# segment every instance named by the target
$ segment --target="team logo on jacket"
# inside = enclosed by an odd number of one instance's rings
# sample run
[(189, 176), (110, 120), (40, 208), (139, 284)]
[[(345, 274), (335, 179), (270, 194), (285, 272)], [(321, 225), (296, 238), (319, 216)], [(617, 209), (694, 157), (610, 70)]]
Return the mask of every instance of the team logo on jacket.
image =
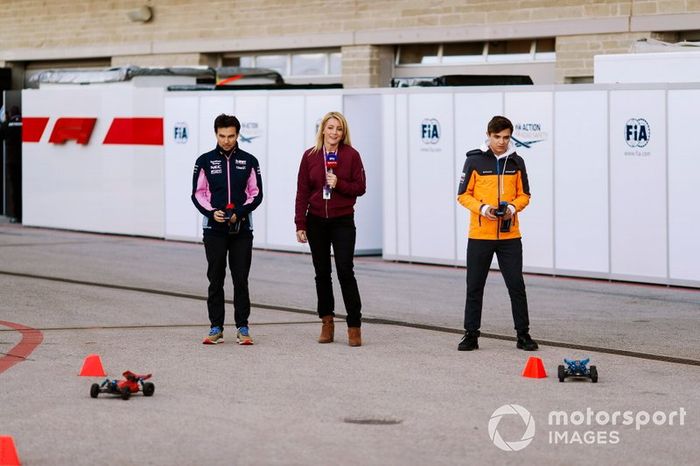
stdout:
[(649, 143), (650, 137), (650, 124), (644, 119), (633, 119), (635, 118), (627, 120), (625, 127), (625, 138), (626, 142), (629, 147), (644, 147)]
[(424, 119), (421, 124), (421, 137), (424, 144), (437, 144), (439, 141), (441, 133), (440, 125), (437, 119)]

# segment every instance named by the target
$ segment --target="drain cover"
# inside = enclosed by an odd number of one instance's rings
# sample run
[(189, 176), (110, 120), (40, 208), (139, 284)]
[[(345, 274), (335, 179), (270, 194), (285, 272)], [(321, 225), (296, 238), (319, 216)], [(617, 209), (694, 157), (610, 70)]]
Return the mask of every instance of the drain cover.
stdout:
[(402, 420), (398, 419), (390, 418), (364, 417), (348, 417), (343, 420), (343, 422), (352, 424), (371, 425), (393, 425), (402, 423)]

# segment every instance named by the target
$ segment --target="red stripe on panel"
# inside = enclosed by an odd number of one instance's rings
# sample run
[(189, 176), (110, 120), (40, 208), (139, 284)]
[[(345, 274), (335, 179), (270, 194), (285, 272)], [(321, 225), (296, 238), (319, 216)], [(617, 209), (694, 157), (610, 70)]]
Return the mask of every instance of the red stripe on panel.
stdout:
[(25, 142), (33, 142), (31, 143), (39, 142), (48, 123), (49, 119), (48, 117), (24, 117), (22, 120), (22, 141)]
[(145, 145), (163, 145), (163, 118), (137, 117), (139, 118), (115, 118), (112, 123), (102, 144), (122, 144)]

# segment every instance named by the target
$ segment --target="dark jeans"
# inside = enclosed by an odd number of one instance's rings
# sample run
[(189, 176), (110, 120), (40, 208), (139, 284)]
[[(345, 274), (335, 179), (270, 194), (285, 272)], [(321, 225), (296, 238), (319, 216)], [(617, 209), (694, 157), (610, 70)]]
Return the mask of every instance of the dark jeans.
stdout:
[(469, 239), (467, 249), (467, 289), (464, 326), (466, 331), (474, 331), (479, 330), (481, 323), (482, 305), (484, 288), (494, 253), (497, 257), (500, 270), (509, 292), (515, 329), (518, 334), (528, 333), (529, 327), (528, 307), (525, 286), (522, 271), (522, 243), (520, 238), (504, 240), (483, 240)]
[(211, 327), (218, 326), (223, 328), (225, 316), (224, 283), (226, 276), (226, 268), (227, 258), (233, 281), (234, 295), (234, 315), (236, 327), (248, 326), (248, 318), (250, 314), (250, 302), (248, 284), (248, 277), (251, 264), (253, 236), (248, 232), (242, 232), (238, 235), (218, 236), (209, 235), (204, 237), (205, 252), (208, 264), (207, 275), (209, 282), (207, 305)]
[(348, 327), (361, 327), (361, 300), (354, 272), (354, 266), (353, 262), (356, 236), (356, 230), (353, 216), (348, 216), (328, 219), (307, 215), (307, 236), (311, 251), (315, 274), (316, 289), (318, 302), (317, 310), (320, 317), (334, 314), (334, 300), (331, 275), (331, 245), (333, 249), (337, 274), (347, 315), (346, 319)]

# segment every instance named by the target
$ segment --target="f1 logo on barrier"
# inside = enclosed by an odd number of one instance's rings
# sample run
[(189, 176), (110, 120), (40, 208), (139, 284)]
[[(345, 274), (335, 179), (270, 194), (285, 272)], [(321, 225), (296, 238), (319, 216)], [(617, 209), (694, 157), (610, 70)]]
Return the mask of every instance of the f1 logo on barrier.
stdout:
[(59, 118), (56, 122), (48, 142), (55, 144), (62, 144), (70, 140), (74, 140), (79, 144), (87, 145), (94, 128), (97, 118)]
[[(163, 145), (163, 117), (134, 117), (122, 118), (113, 118), (102, 144), (139, 145)], [(87, 145), (94, 129), (97, 119), (90, 117), (61, 117), (56, 120), (48, 142), (54, 144), (63, 144), (68, 141), (74, 141), (79, 144)], [(49, 121), (48, 117), (24, 117), (23, 122), (22, 142), (39, 143)]]

